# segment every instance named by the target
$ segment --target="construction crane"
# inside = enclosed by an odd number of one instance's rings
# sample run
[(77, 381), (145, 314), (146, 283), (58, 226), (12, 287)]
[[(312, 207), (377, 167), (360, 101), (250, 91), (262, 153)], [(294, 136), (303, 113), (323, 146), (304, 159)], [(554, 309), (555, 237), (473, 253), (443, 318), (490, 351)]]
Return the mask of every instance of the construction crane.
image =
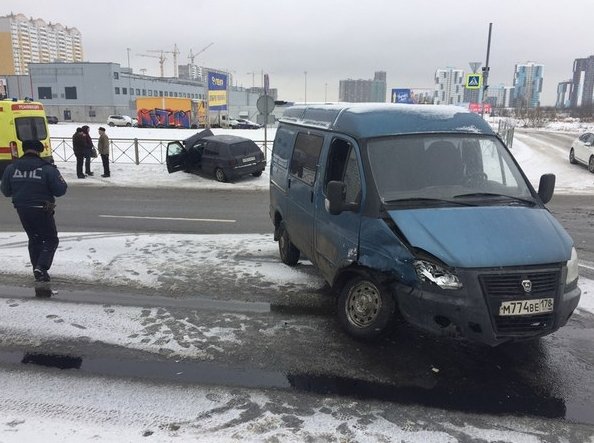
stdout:
[(205, 51), (211, 46), (215, 43), (213, 42), (212, 42), (206, 46), (198, 52), (194, 54), (192, 51), (192, 49), (190, 49), (190, 53), (188, 57), (190, 60), (192, 65), (196, 64), (194, 62), (194, 61), (196, 57)]
[(166, 58), (162, 52), (160, 56), (145, 54), (136, 54), (137, 56), (141, 56), (146, 57), (155, 58), (159, 59), (160, 69), (160, 75), (163, 79), (164, 75), (164, 63), (166, 59)]
[(178, 71), (177, 56), (180, 52), (176, 44), (174, 44), (174, 48), (173, 51), (155, 50), (147, 50), (147, 52), (154, 52), (161, 53), (161, 57), (165, 53), (172, 54), (173, 56), (174, 72), (174, 77), (177, 78), (178, 76)]

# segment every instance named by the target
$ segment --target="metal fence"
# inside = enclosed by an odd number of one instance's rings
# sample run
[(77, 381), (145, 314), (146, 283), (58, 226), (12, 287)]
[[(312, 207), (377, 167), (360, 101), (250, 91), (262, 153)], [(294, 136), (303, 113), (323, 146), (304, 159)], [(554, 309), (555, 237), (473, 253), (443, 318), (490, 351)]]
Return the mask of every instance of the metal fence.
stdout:
[(497, 132), (503, 140), (509, 149), (511, 149), (513, 144), (514, 132), (515, 128), (514, 125), (507, 121), (500, 120), (498, 124), (498, 128)]
[[(168, 139), (148, 139), (110, 138), (110, 162), (116, 163), (133, 163), (137, 165), (142, 163), (159, 164), (164, 164), (166, 160), (166, 152), (167, 144), (174, 140)], [(54, 160), (59, 161), (70, 161), (75, 159), (71, 138), (51, 137), (50, 139), (53, 151)], [(269, 140), (267, 144), (263, 141), (255, 141), (254, 141), (265, 154), (265, 158), (269, 158), (267, 150), (273, 146)]]

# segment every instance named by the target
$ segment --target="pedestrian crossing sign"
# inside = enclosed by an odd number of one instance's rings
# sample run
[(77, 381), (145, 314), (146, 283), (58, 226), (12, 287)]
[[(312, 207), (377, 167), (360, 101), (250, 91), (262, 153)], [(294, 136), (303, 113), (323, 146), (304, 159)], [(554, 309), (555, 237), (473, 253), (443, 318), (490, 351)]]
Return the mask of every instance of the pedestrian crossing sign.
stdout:
[(482, 85), (482, 75), (480, 74), (475, 73), (471, 74), (467, 74), (466, 79), (466, 86), (465, 84), (466, 89), (479, 89)]

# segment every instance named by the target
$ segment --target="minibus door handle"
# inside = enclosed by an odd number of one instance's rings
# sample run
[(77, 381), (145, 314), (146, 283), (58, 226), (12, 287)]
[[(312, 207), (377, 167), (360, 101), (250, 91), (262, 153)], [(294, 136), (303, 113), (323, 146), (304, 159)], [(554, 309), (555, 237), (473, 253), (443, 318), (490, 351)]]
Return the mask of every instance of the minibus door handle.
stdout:
[(310, 202), (313, 203), (314, 199), (314, 191), (312, 191), (314, 190), (310, 191)]

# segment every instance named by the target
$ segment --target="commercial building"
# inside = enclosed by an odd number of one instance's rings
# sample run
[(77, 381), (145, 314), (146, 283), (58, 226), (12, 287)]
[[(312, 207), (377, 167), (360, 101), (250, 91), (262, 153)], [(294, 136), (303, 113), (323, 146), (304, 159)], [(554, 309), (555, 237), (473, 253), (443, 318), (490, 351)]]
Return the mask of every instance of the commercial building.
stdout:
[(83, 58), (83, 51), (81, 33), (75, 28), (70, 28), (58, 23), (54, 24), (48, 23), (41, 19), (28, 18), (22, 14), (12, 14), (0, 17), (0, 75), (27, 75), (29, 63), (45, 63), (61, 61), (66, 62), (81, 62)]
[(385, 103), (386, 101), (387, 86), (386, 79), (386, 72), (382, 71), (377, 71), (374, 75), (374, 79), (370, 80), (365, 80), (361, 79), (357, 80), (350, 79), (344, 80), (340, 80), (339, 85), (339, 101), (355, 103), (358, 102), (380, 102)]
[(516, 64), (514, 74), (514, 94), (513, 107), (522, 107), (535, 108), (540, 106), (540, 94), (542, 91), (544, 65), (532, 62), (528, 62), (524, 64)]
[(451, 104), (456, 105), (462, 103), (464, 98), (464, 70), (449, 67), (444, 69), (436, 69), (435, 76), (434, 104)]
[[(142, 97), (167, 97), (186, 98), (194, 100), (206, 100), (208, 91), (204, 82), (174, 78), (163, 78), (137, 74), (115, 63), (106, 63), (84, 62), (80, 63), (34, 63), (29, 65), (29, 76), (6, 76), (8, 88), (8, 96), (22, 98), (26, 96), (42, 102), (48, 114), (55, 115), (62, 121), (105, 122), (108, 115), (115, 114), (136, 115), (136, 99)], [(241, 113), (255, 119), (257, 112), (256, 103), (259, 96), (244, 89), (230, 87), (228, 91), (228, 112), (231, 118), (236, 117)]]

